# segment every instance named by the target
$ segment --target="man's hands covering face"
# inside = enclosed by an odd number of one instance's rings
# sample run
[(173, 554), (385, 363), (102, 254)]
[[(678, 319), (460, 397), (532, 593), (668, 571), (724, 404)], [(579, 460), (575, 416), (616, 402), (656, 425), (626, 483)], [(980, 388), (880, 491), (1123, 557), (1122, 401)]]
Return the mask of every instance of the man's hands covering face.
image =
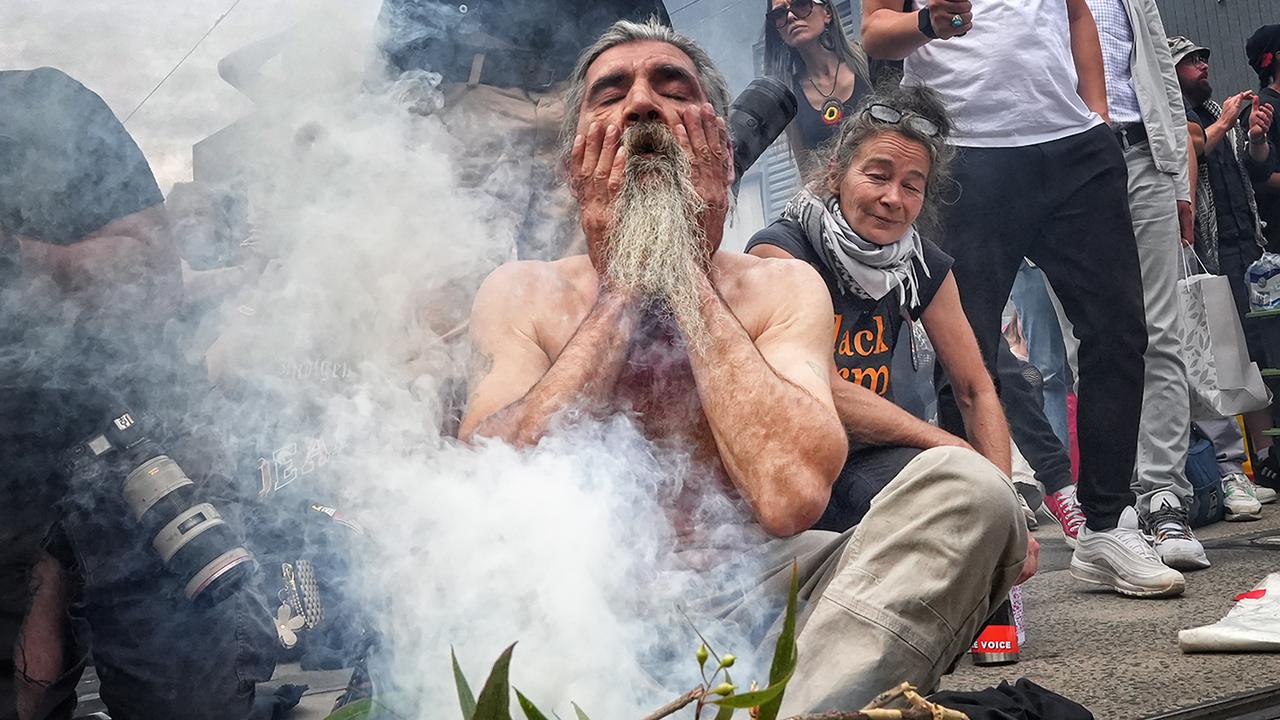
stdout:
[[(616, 126), (593, 121), (585, 133), (576, 136), (571, 152), (569, 174), (571, 186), (581, 208), (583, 228), (592, 262), (599, 268), (603, 258), (602, 248), (608, 234), (613, 203), (623, 184), (628, 154), (622, 143), (622, 131)], [(723, 118), (718, 117), (709, 103), (685, 109), (673, 133), (690, 164), (690, 174), (696, 191), (707, 207), (700, 218), (713, 247), (718, 246), (729, 204), (729, 187), (734, 177), (727, 126)]]
[(734, 175), (727, 128), (724, 119), (717, 116), (709, 102), (699, 106), (686, 109), (682, 115), (682, 124), (675, 127), (675, 135), (691, 164), (691, 173), (694, 185), (706, 206), (703, 216), (703, 226), (709, 237), (715, 240), (713, 247), (717, 245), (728, 210), (728, 186), (732, 183)]
[(580, 134), (575, 137), (570, 160), (570, 180), (572, 189), (580, 204), (582, 216), (582, 225), (590, 257), (598, 271), (601, 266), (603, 244), (606, 238), (611, 217), (611, 206), (622, 184), (627, 156), (621, 145), (621, 133), (616, 126), (592, 122), (585, 136)]

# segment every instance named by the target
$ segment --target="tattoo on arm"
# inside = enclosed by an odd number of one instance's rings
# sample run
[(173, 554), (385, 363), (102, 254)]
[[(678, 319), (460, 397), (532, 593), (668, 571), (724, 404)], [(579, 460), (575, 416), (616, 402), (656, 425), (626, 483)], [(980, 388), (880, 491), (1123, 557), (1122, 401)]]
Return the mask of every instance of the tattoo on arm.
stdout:
[(824, 379), (828, 378), (828, 373), (815, 362), (809, 359), (806, 364), (811, 371), (818, 377)]
[(470, 360), (470, 376), (468, 394), (472, 398), (479, 387), (492, 371), (495, 363), (494, 355), (483, 350), (473, 344)]

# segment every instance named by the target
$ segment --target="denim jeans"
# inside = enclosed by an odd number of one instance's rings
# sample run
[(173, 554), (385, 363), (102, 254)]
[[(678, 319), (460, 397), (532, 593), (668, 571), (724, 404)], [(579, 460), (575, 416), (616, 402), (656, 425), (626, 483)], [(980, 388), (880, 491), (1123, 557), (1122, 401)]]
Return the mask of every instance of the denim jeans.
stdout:
[(1062, 334), (1057, 315), (1046, 288), (1043, 272), (1024, 261), (1018, 272), (1013, 285), (1012, 300), (1017, 309), (1029, 352), (1029, 362), (1039, 370), (1043, 379), (1043, 394), (1044, 414), (1063, 447), (1069, 447), (1067, 397), (1070, 380)]

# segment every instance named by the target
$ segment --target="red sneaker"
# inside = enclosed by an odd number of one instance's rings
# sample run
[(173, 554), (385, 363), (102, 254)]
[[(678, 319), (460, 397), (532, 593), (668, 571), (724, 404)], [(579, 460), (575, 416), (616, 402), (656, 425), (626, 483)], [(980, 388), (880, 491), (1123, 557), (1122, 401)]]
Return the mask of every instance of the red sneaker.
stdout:
[(1074, 549), (1078, 533), (1085, 524), (1085, 517), (1077, 499), (1076, 486), (1072, 484), (1053, 494), (1046, 494), (1044, 504), (1053, 518), (1058, 522), (1062, 529), (1067, 544)]

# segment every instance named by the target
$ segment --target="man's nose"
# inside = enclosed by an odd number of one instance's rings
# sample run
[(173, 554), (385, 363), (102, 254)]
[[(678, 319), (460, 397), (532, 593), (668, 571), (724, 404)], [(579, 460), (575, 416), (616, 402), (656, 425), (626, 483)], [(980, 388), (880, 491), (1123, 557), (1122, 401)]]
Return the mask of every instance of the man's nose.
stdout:
[(661, 112), (655, 96), (649, 87), (633, 86), (626, 99), (625, 120), (627, 125), (645, 122), (657, 121), (661, 119)]

